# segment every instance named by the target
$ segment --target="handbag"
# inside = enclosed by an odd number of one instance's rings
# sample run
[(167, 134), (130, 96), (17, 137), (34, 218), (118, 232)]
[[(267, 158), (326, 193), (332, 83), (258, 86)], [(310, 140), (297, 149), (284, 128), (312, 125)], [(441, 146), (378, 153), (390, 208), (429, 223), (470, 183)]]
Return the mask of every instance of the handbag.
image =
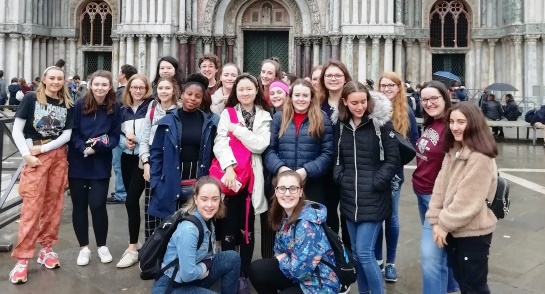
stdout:
[[(232, 190), (225, 185), (222, 180), (225, 174), (225, 173), (216, 157), (213, 159), (209, 170), (209, 175), (220, 182), (222, 193), (229, 196), (234, 196), (243, 188), (247, 187), (247, 190), (251, 192), (253, 189), (253, 171), (251, 159), (252, 154), (245, 145), (230, 132), (228, 133), (229, 145), (232, 151), (236, 161), (236, 164), (234, 168), (236, 175), (236, 180), (241, 184), (237, 187), (237, 191)], [(237, 124), (239, 123), (236, 111), (233, 107), (227, 107), (226, 110), (228, 111), (231, 123)]]
[(405, 165), (409, 163), (413, 160), (416, 155), (416, 151), (413, 145), (408, 138), (396, 131), (394, 131), (395, 136), (398, 142), (399, 151), (401, 164)]
[(497, 183), (497, 187), (495, 195), (491, 203), (488, 199), (485, 200), (488, 207), (493, 212), (497, 219), (503, 219), (509, 212), (510, 205), (509, 194), (509, 186), (508, 182), (505, 178), (498, 176)]
[(188, 179), (186, 180), (181, 180), (180, 187), (181, 185), (179, 201), (185, 201), (190, 198), (195, 194), (195, 185), (197, 181), (196, 179)]

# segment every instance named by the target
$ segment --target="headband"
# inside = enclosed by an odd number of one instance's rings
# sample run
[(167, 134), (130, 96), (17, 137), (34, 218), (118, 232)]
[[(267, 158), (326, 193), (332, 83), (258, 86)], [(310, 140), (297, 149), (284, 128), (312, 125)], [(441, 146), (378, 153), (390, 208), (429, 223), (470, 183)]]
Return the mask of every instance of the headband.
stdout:
[(274, 81), (274, 82), (270, 84), (269, 89), (273, 89), (274, 87), (278, 87), (285, 91), (287, 96), (289, 96), (289, 92), (290, 93), (288, 85), (281, 81)]

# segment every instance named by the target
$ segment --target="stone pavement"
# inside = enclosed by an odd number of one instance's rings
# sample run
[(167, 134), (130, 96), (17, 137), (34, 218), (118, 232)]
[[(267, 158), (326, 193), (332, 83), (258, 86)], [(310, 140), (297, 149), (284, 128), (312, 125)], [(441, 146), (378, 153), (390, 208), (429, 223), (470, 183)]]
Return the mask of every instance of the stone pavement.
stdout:
[[(545, 288), (545, 254), (543, 250), (545, 242), (545, 189), (543, 185), (545, 177), (545, 155), (541, 140), (535, 148), (531, 143), (509, 141), (497, 144), (501, 154), (497, 161), (501, 171), (510, 180), (511, 188), (512, 209), (506, 220), (500, 221), (494, 234), (489, 265), (489, 283), (493, 293), (543, 293)], [(62, 264), (62, 268), (52, 271), (38, 266), (35, 261), (32, 262), (28, 282), (23, 285), (13, 286), (8, 280), (8, 274), (14, 263), (8, 253), (0, 253), (0, 293), (5, 294), (19, 293), (32, 294), (56, 294), (149, 293), (152, 282), (140, 280), (138, 266), (121, 270), (114, 267), (126, 247), (128, 238), (125, 207), (121, 205), (108, 205), (110, 227), (108, 244), (115, 261), (106, 265), (99, 263), (94, 242), (91, 243), (92, 256), (91, 263), (84, 267), (76, 266), (76, 260), (79, 250), (71, 223), (71, 200), (66, 196), (59, 242), (55, 247)], [(411, 184), (409, 180), (403, 185), (400, 204), (400, 221), (401, 230), (396, 265), (398, 270), (399, 280), (396, 284), (386, 284), (387, 293), (421, 293), (421, 274), (419, 258), (419, 245), (420, 225), (416, 198), (413, 193)], [(17, 224), (12, 224), (0, 230), (0, 244), (7, 240), (16, 242)], [(409, 165), (406, 170), (406, 178), (411, 179), (412, 169)], [(256, 246), (254, 258), (259, 258), (259, 242)], [(351, 293), (357, 293), (357, 287), (353, 284)], [(92, 228), (89, 236), (93, 240)]]

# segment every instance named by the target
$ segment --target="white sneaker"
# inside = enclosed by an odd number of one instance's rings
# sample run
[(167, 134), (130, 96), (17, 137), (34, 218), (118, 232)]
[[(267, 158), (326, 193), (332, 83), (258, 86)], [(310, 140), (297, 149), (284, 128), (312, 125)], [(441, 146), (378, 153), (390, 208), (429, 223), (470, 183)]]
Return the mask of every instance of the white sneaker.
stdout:
[(127, 248), (123, 254), (120, 260), (117, 264), (116, 266), (119, 268), (126, 268), (131, 266), (137, 263), (138, 261), (138, 254), (137, 252), (129, 251)]
[(109, 250), (106, 246), (102, 246), (98, 248), (98, 254), (100, 258), (102, 263), (108, 263), (112, 262), (113, 259), (111, 254), (110, 254)]
[(90, 260), (91, 251), (87, 248), (89, 247), (85, 247), (80, 250), (77, 260), (77, 265), (82, 266), (88, 265)]

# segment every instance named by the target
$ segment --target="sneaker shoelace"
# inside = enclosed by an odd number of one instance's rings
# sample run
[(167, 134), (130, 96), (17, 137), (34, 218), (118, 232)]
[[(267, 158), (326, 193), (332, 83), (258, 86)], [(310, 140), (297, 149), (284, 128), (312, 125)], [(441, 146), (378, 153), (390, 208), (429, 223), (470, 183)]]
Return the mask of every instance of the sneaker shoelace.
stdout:
[(12, 275), (16, 273), (17, 272), (23, 272), (24, 270), (27, 266), (27, 264), (26, 263), (22, 263), (18, 262), (13, 269), (10, 274)]
[(55, 252), (51, 251), (47, 252), (44, 255), (44, 256), (43, 260), (45, 261), (47, 259), (51, 257), (58, 258), (58, 256)]

